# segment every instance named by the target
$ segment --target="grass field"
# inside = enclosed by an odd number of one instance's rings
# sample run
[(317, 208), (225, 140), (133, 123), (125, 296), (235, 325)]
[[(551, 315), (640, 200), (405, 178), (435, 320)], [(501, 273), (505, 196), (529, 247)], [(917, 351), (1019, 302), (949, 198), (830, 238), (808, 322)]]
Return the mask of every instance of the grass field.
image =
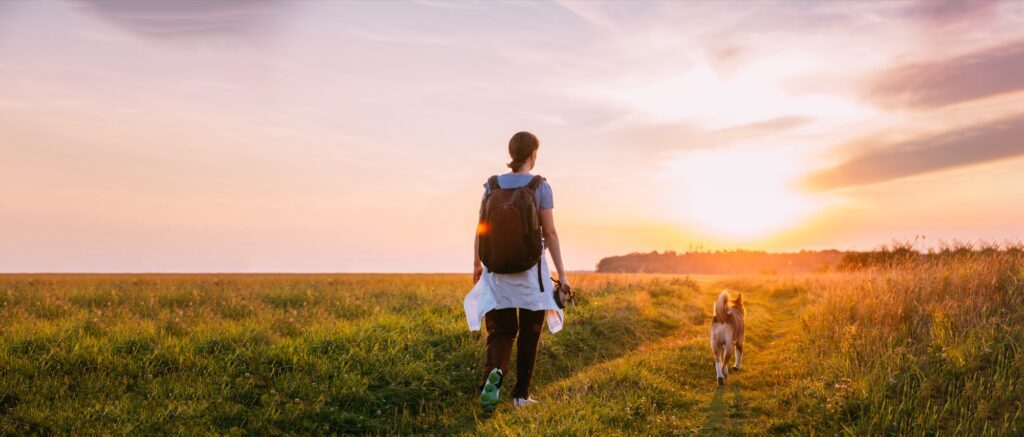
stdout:
[[(483, 335), (468, 332), (460, 304), (470, 285), (468, 275), (364, 275), (0, 276), (0, 433), (139, 434), (196, 433), (555, 434), (856, 434), (1019, 434), (1024, 432), (1024, 275), (1019, 257), (976, 253), (866, 271), (792, 276), (702, 277), (585, 274), (572, 277), (581, 294), (578, 306), (569, 309), (564, 332), (543, 335), (533, 393), (543, 404), (516, 412), (505, 399), (494, 415), (483, 415), (475, 401), (483, 349)], [(723, 288), (743, 292), (748, 306), (745, 370), (733, 374), (726, 386), (718, 388), (706, 338), (713, 298)]]

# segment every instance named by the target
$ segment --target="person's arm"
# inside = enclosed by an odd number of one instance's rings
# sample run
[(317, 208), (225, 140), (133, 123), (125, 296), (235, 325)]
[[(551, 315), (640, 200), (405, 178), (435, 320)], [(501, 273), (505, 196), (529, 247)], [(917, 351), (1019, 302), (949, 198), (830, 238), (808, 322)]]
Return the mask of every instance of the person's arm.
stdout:
[(553, 209), (549, 208), (539, 210), (539, 213), (545, 244), (550, 252), (556, 268), (559, 282), (569, 285), (564, 269), (559, 240), (553, 217)]

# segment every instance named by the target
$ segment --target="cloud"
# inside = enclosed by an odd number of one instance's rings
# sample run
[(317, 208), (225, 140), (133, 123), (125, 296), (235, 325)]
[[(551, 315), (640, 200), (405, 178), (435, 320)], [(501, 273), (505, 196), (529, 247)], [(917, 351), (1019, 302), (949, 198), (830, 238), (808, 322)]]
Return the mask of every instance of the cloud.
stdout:
[(812, 174), (803, 181), (805, 186), (814, 190), (824, 191), (878, 183), (909, 176), (1024, 155), (1024, 114), (1018, 114), (998, 121), (902, 142), (860, 155), (834, 167)]
[(245, 32), (250, 30), (263, 20), (278, 13), (282, 8), (282, 3), (275, 1), (243, 0), (171, 1), (101, 0), (72, 0), (77, 8), (132, 32), (150, 36), (165, 36), (204, 33), (226, 33)]
[(1017, 40), (1012, 42), (966, 55), (934, 62), (906, 65), (879, 73), (867, 86), (867, 100), (884, 107), (895, 108), (933, 108), (1024, 89), (1024, 40)]
[(922, 22), (930, 25), (943, 26), (986, 19), (992, 16), (995, 12), (999, 2), (995, 0), (974, 0), (970, 1), (942, 0), (921, 0), (909, 4), (901, 12), (900, 16)]
[(777, 117), (766, 120), (719, 129), (715, 133), (732, 138), (747, 138), (776, 133), (798, 128), (814, 122), (811, 117), (794, 116), (790, 115)]
[(768, 138), (777, 138), (806, 125), (813, 123), (814, 119), (800, 116), (781, 116), (775, 118), (710, 130), (702, 127), (697, 123), (689, 122), (665, 123), (631, 123), (608, 132), (617, 144), (628, 144), (631, 150), (642, 151), (654, 160), (661, 161), (665, 153), (671, 153), (679, 151), (703, 150), (720, 148), (750, 140)]
[(601, 10), (592, 3), (586, 2), (567, 0), (559, 0), (556, 3), (563, 8), (579, 19), (599, 29), (611, 31), (616, 31), (620, 29), (621, 25), (614, 19), (608, 16)]

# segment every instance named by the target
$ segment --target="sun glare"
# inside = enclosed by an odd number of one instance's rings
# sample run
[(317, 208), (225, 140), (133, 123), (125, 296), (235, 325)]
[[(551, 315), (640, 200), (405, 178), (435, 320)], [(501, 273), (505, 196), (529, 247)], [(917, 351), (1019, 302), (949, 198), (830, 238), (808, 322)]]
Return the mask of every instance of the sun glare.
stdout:
[(777, 150), (716, 149), (688, 152), (672, 165), (672, 179), (682, 179), (682, 198), (673, 203), (681, 206), (679, 213), (683, 219), (719, 238), (739, 240), (768, 238), (772, 233), (796, 227), (819, 208), (819, 201), (812, 196), (795, 189), (795, 182), (801, 174), (796, 161)]

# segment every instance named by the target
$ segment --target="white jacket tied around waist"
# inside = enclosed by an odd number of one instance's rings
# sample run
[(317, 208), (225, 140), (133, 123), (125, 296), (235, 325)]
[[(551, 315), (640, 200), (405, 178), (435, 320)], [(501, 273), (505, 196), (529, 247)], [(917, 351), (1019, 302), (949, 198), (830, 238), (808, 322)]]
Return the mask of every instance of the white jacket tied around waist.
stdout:
[(525, 272), (506, 274), (492, 273), (485, 268), (482, 276), (465, 298), (464, 307), (470, 331), (479, 331), (486, 313), (494, 309), (519, 308), (536, 311), (546, 310), (545, 319), (551, 333), (556, 333), (562, 329), (564, 318), (562, 310), (558, 308), (553, 295), (553, 283), (546, 260), (543, 255), (539, 264), (544, 289), (542, 293), (539, 286), (536, 266)]

